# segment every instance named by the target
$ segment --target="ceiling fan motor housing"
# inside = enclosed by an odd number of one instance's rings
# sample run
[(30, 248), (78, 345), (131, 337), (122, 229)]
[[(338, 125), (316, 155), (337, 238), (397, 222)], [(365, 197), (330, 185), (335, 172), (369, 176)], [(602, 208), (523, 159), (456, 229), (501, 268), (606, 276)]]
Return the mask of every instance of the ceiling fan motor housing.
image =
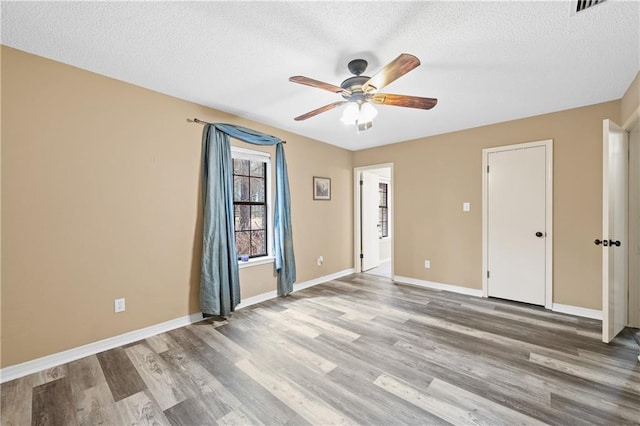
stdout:
[[(355, 102), (362, 103), (366, 101), (366, 95), (362, 89), (362, 86), (371, 78), (367, 76), (361, 75), (366, 69), (368, 65), (367, 61), (363, 59), (355, 59), (349, 62), (348, 67), (349, 71), (356, 76), (348, 78), (341, 83), (341, 87), (351, 93), (343, 93), (342, 96), (350, 102)], [(376, 90), (374, 89), (376, 88), (370, 87), (368, 91)]]
[(363, 59), (354, 59), (348, 63), (348, 68), (351, 73), (357, 76), (361, 75), (366, 69), (368, 65), (367, 61)]

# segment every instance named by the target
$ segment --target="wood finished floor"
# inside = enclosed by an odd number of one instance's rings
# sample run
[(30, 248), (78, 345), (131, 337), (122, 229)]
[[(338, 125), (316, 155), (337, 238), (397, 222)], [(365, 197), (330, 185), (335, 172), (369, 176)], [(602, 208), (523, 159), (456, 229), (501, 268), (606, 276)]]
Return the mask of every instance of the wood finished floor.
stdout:
[(608, 346), (600, 342), (600, 322), (551, 312), (522, 305), (392, 284), (388, 279), (366, 275), (353, 275), (238, 311), (228, 321), (204, 321), (0, 385), (2, 425), (166, 425), (308, 425), (360, 424), (379, 425), (428, 424), (611, 424), (640, 424), (640, 365), (637, 361), (638, 347), (630, 335), (623, 334)]

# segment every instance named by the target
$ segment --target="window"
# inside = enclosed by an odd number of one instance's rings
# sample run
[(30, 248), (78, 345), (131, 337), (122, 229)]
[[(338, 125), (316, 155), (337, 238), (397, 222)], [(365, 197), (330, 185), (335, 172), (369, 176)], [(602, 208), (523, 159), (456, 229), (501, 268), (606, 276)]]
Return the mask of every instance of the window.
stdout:
[(388, 183), (379, 183), (379, 193), (380, 197), (379, 206), (379, 234), (380, 238), (388, 237), (388, 224), (389, 220), (388, 215)]
[(233, 177), (234, 221), (235, 242), (239, 259), (244, 258), (252, 258), (268, 256), (270, 247), (268, 243), (271, 237), (269, 233), (270, 217), (269, 209), (270, 193), (269, 189), (270, 179), (270, 157), (268, 153), (232, 147)]

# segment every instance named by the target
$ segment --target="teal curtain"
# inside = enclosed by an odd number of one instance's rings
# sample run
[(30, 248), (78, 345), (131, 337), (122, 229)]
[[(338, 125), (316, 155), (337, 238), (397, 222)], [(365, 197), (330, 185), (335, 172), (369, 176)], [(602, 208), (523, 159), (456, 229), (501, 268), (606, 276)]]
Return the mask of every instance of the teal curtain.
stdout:
[(292, 292), (296, 276), (295, 259), (293, 246), (290, 207), (290, 195), (286, 162), (282, 140), (247, 128), (228, 124), (206, 124), (203, 130), (203, 204), (204, 208), (203, 241), (201, 268), (200, 299), (201, 310), (204, 314), (215, 315), (229, 315), (240, 302), (239, 278), (234, 233), (233, 185), (230, 137), (252, 144), (265, 146), (276, 145), (276, 184), (274, 226), (274, 242), (275, 268), (277, 272), (277, 294), (284, 297)]

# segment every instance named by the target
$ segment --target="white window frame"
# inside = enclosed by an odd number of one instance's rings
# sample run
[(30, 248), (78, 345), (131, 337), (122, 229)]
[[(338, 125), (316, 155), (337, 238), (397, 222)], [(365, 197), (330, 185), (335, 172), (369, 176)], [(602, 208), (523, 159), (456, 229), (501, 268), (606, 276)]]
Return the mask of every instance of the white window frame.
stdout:
[(232, 159), (240, 159), (245, 160), (258, 161), (266, 163), (266, 184), (267, 236), (267, 255), (258, 257), (252, 258), (247, 261), (238, 260), (239, 268), (243, 268), (265, 264), (269, 263), (273, 263), (275, 259), (273, 247), (274, 238), (273, 234), (274, 230), (273, 223), (272, 192), (271, 153), (234, 146), (231, 146)]

